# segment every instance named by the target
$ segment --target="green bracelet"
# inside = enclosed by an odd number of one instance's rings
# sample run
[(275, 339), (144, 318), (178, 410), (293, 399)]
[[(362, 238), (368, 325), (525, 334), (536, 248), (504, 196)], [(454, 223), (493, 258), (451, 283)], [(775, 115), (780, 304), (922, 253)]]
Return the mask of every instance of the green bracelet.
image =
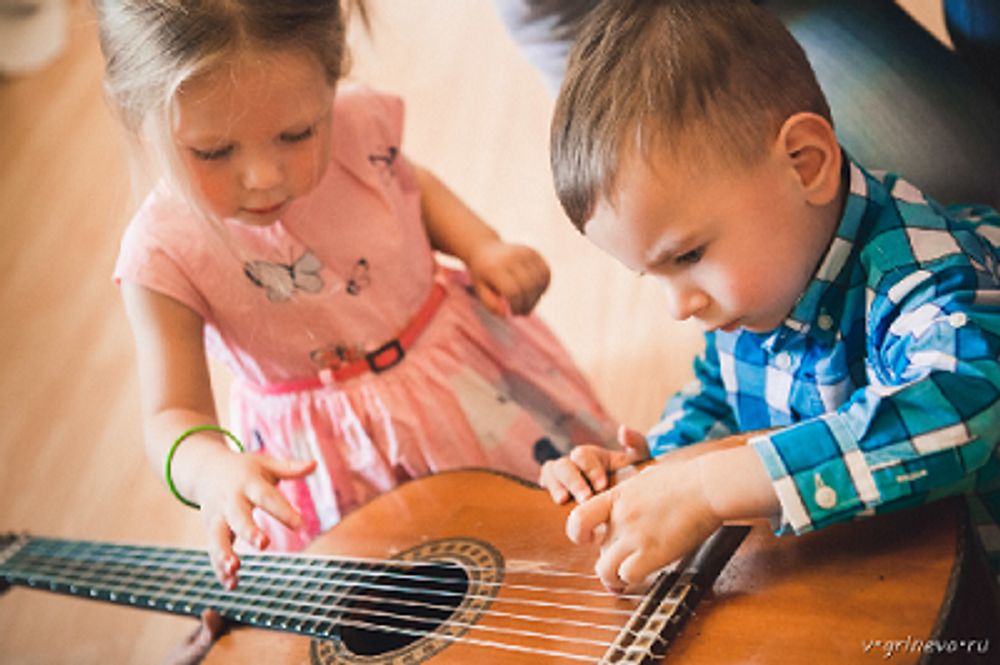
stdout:
[(199, 425), (191, 428), (182, 433), (172, 444), (167, 454), (165, 464), (165, 476), (167, 485), (171, 492), (182, 504), (195, 509), (200, 509), (200, 505), (183, 497), (177, 489), (171, 474), (171, 463), (179, 445), (187, 438), (193, 434), (205, 431), (212, 431), (221, 433), (230, 439), (235, 446), (241, 453), (245, 451), (244, 447), (237, 437), (229, 431), (221, 427), (214, 425)]

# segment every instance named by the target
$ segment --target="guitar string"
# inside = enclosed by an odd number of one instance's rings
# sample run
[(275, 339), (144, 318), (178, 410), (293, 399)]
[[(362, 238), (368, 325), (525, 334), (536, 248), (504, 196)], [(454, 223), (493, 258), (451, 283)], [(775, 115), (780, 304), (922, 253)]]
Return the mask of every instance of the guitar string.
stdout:
[[(619, 632), (621, 628), (617, 626), (603, 626), (589, 622), (575, 622), (571, 620), (555, 621), (550, 620), (549, 623), (562, 623), (568, 625), (581, 625), (592, 628), (602, 628), (607, 630)], [(367, 613), (372, 614), (381, 615), (399, 618), (404, 618), (414, 619), (417, 621), (428, 621), (420, 617), (415, 617), (410, 615), (400, 614), (395, 615), (382, 611), (370, 611)], [(534, 631), (514, 630), (515, 633), (524, 636), (530, 636), (539, 637), (543, 639), (558, 639), (560, 638), (544, 634)], [(448, 611), (452, 611), (455, 609), (451, 606), (444, 607), (432, 605), (434, 604), (423, 603), (424, 606), (433, 608), (442, 609)], [(303, 604), (299, 601), (279, 599), (280, 602), (286, 605), (293, 605), (297, 602), (300, 606)], [(527, 621), (539, 621), (544, 623), (545, 621), (537, 617), (523, 616), (521, 618)], [(511, 613), (495, 611), (494, 614), (517, 618), (517, 616)], [(207, 577), (211, 577), (211, 573), (206, 567), (201, 572), (205, 573)], [(273, 600), (270, 597), (264, 596), (262, 597), (257, 597), (267, 601)], [(155, 595), (150, 599), (150, 603), (155, 603), (156, 595)], [(185, 569), (175, 569), (179, 572), (187, 572)], [(387, 587), (391, 590), (398, 591), (398, 589), (391, 587)], [(604, 642), (594, 643), (603, 646)], [(372, 599), (369, 595), (362, 598)], [(308, 618), (315, 618), (311, 613)], [(272, 584), (270, 586), (276, 589), (276, 585)], [(113, 562), (116, 565), (121, 565), (121, 563)], [(348, 605), (345, 609), (349, 610), (351, 609)], [(243, 596), (252, 595), (244, 593)], [(282, 612), (282, 614), (290, 614), (287, 612)], [(490, 628), (488, 627), (480, 626), (480, 628)], [(79, 562), (78, 557), (74, 562)], [(134, 593), (129, 594), (134, 598)], [(472, 624), (465, 627), (471, 628)], [(360, 596), (354, 596), (355, 600)], [(356, 611), (362, 608), (354, 608)], [(626, 611), (626, 614), (630, 615), (632, 614)], [(491, 612), (486, 612), (488, 616)], [(335, 609), (340, 609), (339, 607), (335, 607)], [(593, 609), (591, 608), (582, 608), (585, 609)], [(308, 581), (308, 577), (304, 579)], [(268, 591), (265, 587), (264, 591)], [(221, 596), (218, 600), (222, 600)], [(627, 631), (631, 633), (635, 631)], [(397, 603), (401, 601), (396, 600)]]
[[(404, 560), (391, 558), (312, 554), (293, 552), (272, 553), (266, 552), (248, 552), (242, 554), (264, 558), (287, 559), (301, 559), (313, 561), (327, 561), (345, 564), (398, 565)], [(95, 548), (111, 547), (115, 548), (178, 553), (187, 552), (196, 555), (204, 555), (205, 551), (196, 549), (150, 547), (82, 540), (71, 541), (67, 540), (32, 537), (34, 543), (44, 542), (56, 544), (61, 543), (74, 543), (85, 544)], [(599, 581), (599, 577), (595, 574), (551, 567), (545, 564), (545, 568), (530, 570), (507, 566), (508, 572), (557, 577), (575, 577), (591, 581)], [(492, 571), (492, 567), (470, 566), (466, 569), (477, 571)], [(528, 565), (535, 566), (534, 562), (513, 561), (515, 565)]]
[[(320, 568), (310, 570), (313, 575), (296, 574), (292, 575), (284, 574), (282, 578), (293, 582), (299, 580), (322, 582), (330, 579), (329, 573), (368, 575), (372, 578), (381, 577), (433, 582), (448, 582), (449, 578), (396, 573), (387, 571), (367, 570), (333, 570)], [(587, 606), (553, 602), (553, 601), (514, 597), (508, 600), (513, 604), (531, 605), (558, 609), (626, 615), (630, 614), (629, 610), (612, 608), (602, 609)], [(266, 568), (251, 558), (245, 559), (240, 578), (244, 580), (278, 575), (280, 569), (257, 571)], [(348, 587), (409, 591), (421, 591), (421, 589), (374, 583), (367, 580), (356, 580), (345, 578), (336, 581)], [(497, 587), (517, 592), (524, 591), (540, 593), (551, 593), (554, 589), (501, 582), (478, 581), (479, 585), (485, 588)], [(93, 563), (128, 563), (140, 567), (149, 565), (148, 560), (135, 558), (131, 559), (120, 557), (91, 557), (86, 560)], [(203, 556), (198, 559), (182, 562), (173, 560), (158, 567), (162, 570), (171, 570), (170, 566), (182, 565), (195, 570), (210, 568)], [(641, 600), (645, 596), (633, 596), (620, 599), (612, 595), (596, 593), (598, 599), (631, 602), (636, 598)], [(425, 589), (429, 594), (443, 596), (465, 595), (455, 591)], [(588, 589), (556, 589), (564, 595), (576, 593), (582, 596), (588, 596)], [(492, 599), (495, 594), (477, 596), (473, 594), (472, 598)], [(439, 561), (427, 565), (441, 565)]]
[[(492, 573), (496, 569), (489, 567), (467, 565), (452, 559), (443, 558), (438, 560), (404, 560), (382, 559), (380, 565), (388, 566), (390, 569), (379, 569), (373, 566), (370, 572), (386, 577), (424, 581), (441, 581), (441, 578), (401, 571), (392, 569), (410, 566), (433, 566), (447, 563), (460, 566), (467, 571)], [(506, 588), (550, 594), (589, 596), (617, 601), (625, 600), (639, 602), (646, 597), (641, 594), (619, 594), (604, 590), (580, 589), (571, 587), (543, 586), (506, 582), (481, 581), (481, 584), (486, 587), (502, 585)], [(292, 558), (279, 555), (248, 554), (243, 556), (243, 562), (257, 561), (264, 565), (263, 560), (271, 560), (281, 563), (275, 568), (295, 571), (295, 565), (288, 560)], [(184, 556), (195, 565), (200, 565), (207, 556), (203, 551), (181, 549), (169, 550), (152, 549), (147, 551), (154, 553), (160, 552)], [(344, 573), (351, 574), (365, 571), (340, 565), (340, 567), (319, 567), (325, 573)], [(120, 560), (129, 560), (131, 546), (109, 546), (120, 547), (126, 554), (126, 558)], [(296, 557), (300, 561), (314, 561), (309, 557)], [(317, 570), (316, 566), (307, 566), (307, 570)], [(533, 573), (518, 572), (519, 575), (532, 575)], [(595, 576), (586, 580), (598, 580)], [(143, 561), (132, 557), (132, 561)]]
[[(457, 591), (448, 592), (374, 584), (353, 584), (349, 583), (339, 585), (336, 593), (345, 597), (352, 586), (367, 590), (381, 590), (398, 593), (413, 592), (428, 595), (447, 595), (491, 602), (495, 600), (495, 596), (470, 594)], [(482, 611), (483, 616), (500, 616), (530, 622), (570, 625), (618, 632), (621, 626), (561, 618), (551, 619), (493, 609)], [(599, 608), (575, 605), (561, 605), (528, 599), (506, 598), (497, 599), (498, 603), (532, 605), (560, 610), (612, 615), (616, 614), (628, 618), (634, 611), (609, 608)], [(404, 600), (387, 596), (374, 596), (354, 593), (349, 596), (349, 600), (381, 600), (399, 604), (451, 612), (457, 606)], [(331, 581), (323, 578), (293, 577), (283, 576), (269, 577), (264, 574), (256, 574), (256, 578), (269, 580), (260, 591), (288, 592), (288, 588), (279, 587), (273, 580), (290, 579), (294, 582), (310, 581), (323, 583)], [(318, 605), (315, 603), (277, 596), (253, 595), (250, 591), (230, 592), (240, 597), (287, 605)], [(211, 571), (206, 567), (196, 568), (167, 568), (160, 566), (158, 570), (178, 573), (199, 572), (211, 577)], [(36, 566), (40, 574), (49, 573), (57, 579), (59, 574), (65, 575), (64, 570), (56, 571), (42, 570), (43, 566)], [(145, 588), (163, 591), (162, 587), (154, 587), (151, 581), (139, 583)], [(305, 587), (298, 587), (293, 594), (306, 591)], [(417, 618), (404, 614), (397, 614), (401, 618)], [(252, 582), (245, 585), (255, 589)], [(99, 575), (94, 572), (90, 577)], [(154, 594), (154, 600), (160, 594)], [(44, 559), (43, 564), (50, 563)]]
[[(213, 577), (210, 571), (207, 568), (201, 571), (205, 577), (211, 580)], [(369, 624), (365, 624), (372, 628), (379, 631), (382, 627), (378, 626), (374, 626)], [(637, 633), (636, 631), (630, 630), (626, 630), (626, 632), (635, 635), (641, 634), (641, 632)], [(314, 620), (317, 618), (313, 615), (307, 615), (308, 619)], [(652, 639), (657, 640), (660, 638), (656, 635), (651, 635)], [(133, 550), (136, 548), (130, 546), (126, 546), (126, 550), (130, 548)], [(542, 636), (551, 639), (557, 639), (559, 638), (554, 638), (550, 636)], [(157, 553), (155, 550), (151, 552), (155, 555)], [(168, 552), (162, 552), (160, 553), (171, 554)], [(602, 642), (601, 644), (602, 648), (605, 646)], [(619, 650), (622, 648), (618, 646)], [(394, 560), (393, 563), (397, 563)], [(286, 603), (287, 605), (287, 601), (283, 601)], [(282, 614), (288, 614), (287, 612)], [(626, 649), (630, 651), (632, 649)], [(550, 653), (555, 653), (554, 651)], [(316, 594), (311, 594), (314, 595)]]
[[(425, 630), (401, 628), (343, 617), (332, 619), (315, 615), (285, 611), (276, 611), (269, 607), (265, 612), (311, 621), (315, 621), (317, 626), (323, 623), (330, 623), (332, 627), (336, 625), (404, 635), (432, 640), (442, 640), (484, 647), (520, 651), (533, 654), (584, 661), (594, 663), (594, 655), (585, 656), (552, 649), (544, 649), (469, 637), (464, 634), (457, 636)], [(548, 640), (568, 642), (573, 644), (588, 643), (603, 650), (609, 648), (610, 644), (573, 636), (572, 641), (563, 636), (538, 633), (473, 624), (462, 624), (458, 622), (450, 622), (466, 629), (489, 630), (502, 633), (534, 637)], [(221, 590), (208, 592), (200, 600), (196, 600), (193, 604), (185, 603), (184, 607), (185, 613), (194, 614), (199, 603), (208, 608), (210, 601), (217, 610), (236, 609), (236, 621), (241, 621), (246, 612), (235, 602), (240, 598), (232, 598), (230, 602), (226, 602)], [(139, 598), (127, 587), (121, 587), (123, 598), (127, 596), (133, 605), (140, 606)], [(363, 612), (364, 608), (348, 608), (349, 612), (378, 614), (378, 611)], [(155, 608), (155, 597), (147, 599), (147, 606)], [(272, 628), (276, 623), (268, 619), (262, 624)], [(276, 625), (288, 629), (287, 621)], [(211, 571), (205, 570), (206, 577), (211, 577)], [(428, 621), (419, 617), (412, 617), (419, 621)], [(249, 616), (257, 616), (262, 612), (258, 612)], [(97, 596), (91, 591), (92, 598)]]

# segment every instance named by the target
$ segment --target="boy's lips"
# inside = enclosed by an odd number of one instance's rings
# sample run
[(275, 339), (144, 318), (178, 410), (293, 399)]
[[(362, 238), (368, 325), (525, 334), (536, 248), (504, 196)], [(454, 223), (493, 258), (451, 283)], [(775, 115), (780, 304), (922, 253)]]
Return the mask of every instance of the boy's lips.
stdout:
[(737, 329), (740, 326), (739, 319), (735, 319), (727, 323), (719, 325), (709, 326), (707, 327), (707, 331), (710, 332), (718, 331), (731, 332)]

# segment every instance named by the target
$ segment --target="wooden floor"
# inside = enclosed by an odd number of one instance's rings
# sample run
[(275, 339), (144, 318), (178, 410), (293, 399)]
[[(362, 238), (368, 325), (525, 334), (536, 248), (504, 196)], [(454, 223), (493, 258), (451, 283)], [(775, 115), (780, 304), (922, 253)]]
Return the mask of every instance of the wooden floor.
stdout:
[[(134, 203), (122, 141), (101, 96), (99, 53), (86, 3), (74, 1), (70, 48), (52, 65), (33, 76), (0, 80), (0, 451), (0, 532), (27, 531), (40, 535), (159, 544), (201, 546), (199, 517), (173, 501), (142, 453), (133, 345), (116, 289), (110, 279), (119, 237)], [(690, 377), (689, 361), (700, 345), (697, 329), (667, 320), (656, 287), (629, 274), (587, 244), (563, 218), (551, 188), (546, 151), (550, 97), (531, 68), (516, 51), (485, 0), (436, 0), (440, 11), (428, 11), (428, 3), (387, 0), (376, 4), (374, 40), (355, 39), (356, 76), (402, 95), (408, 104), (405, 149), (412, 159), (432, 168), (507, 238), (534, 244), (553, 265), (555, 281), (539, 312), (556, 329), (615, 417), (641, 429), (653, 423), (665, 396)], [(193, 621), (17, 589), (0, 596), (0, 663), (155, 663), (192, 627)]]

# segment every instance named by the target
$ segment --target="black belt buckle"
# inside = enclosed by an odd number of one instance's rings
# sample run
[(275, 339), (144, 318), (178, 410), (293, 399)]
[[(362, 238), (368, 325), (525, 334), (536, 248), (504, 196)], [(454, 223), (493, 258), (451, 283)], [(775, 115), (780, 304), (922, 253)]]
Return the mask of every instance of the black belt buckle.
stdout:
[[(393, 367), (401, 361), (406, 354), (398, 339), (393, 339), (375, 350), (365, 355), (365, 359), (373, 373), (380, 373)], [(381, 360), (390, 352), (394, 354), (386, 361)]]

